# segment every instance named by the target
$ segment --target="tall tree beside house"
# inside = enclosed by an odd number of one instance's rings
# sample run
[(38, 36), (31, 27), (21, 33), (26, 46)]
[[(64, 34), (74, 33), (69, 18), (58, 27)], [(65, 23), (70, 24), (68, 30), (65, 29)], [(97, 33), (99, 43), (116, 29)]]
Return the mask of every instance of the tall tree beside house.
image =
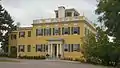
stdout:
[(95, 36), (93, 34), (89, 34), (89, 35), (85, 37), (83, 41), (84, 41), (84, 43), (82, 47), (83, 47), (83, 53), (87, 61), (88, 62), (97, 64), (108, 65), (116, 66), (118, 64), (120, 55), (119, 52), (120, 54), (120, 47), (119, 45), (118, 47), (119, 43), (113, 42), (109, 42), (109, 39), (105, 31), (103, 31), (99, 26), (97, 29), (98, 33), (97, 40), (97, 42)]
[(8, 49), (8, 44), (9, 34), (11, 31), (16, 29), (16, 25), (15, 27), (14, 22), (10, 15), (2, 6), (1, 4), (0, 6), (0, 40), (2, 47), (5, 52), (9, 51), (8, 50), (7, 47)]
[(97, 0), (98, 2), (97, 9), (96, 10), (96, 14), (100, 15), (98, 19), (99, 19), (99, 22), (103, 22), (107, 28), (107, 33), (109, 36), (113, 36), (114, 37), (118, 40), (120, 40), (120, 18), (119, 20), (120, 16), (120, 0)]

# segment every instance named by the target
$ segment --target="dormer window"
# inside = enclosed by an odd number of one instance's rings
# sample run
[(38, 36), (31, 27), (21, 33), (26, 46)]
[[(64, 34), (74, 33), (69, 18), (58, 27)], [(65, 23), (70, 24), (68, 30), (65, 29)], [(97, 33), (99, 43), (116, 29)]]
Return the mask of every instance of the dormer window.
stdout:
[(72, 12), (66, 12), (65, 16), (66, 14), (66, 17), (72, 17)]

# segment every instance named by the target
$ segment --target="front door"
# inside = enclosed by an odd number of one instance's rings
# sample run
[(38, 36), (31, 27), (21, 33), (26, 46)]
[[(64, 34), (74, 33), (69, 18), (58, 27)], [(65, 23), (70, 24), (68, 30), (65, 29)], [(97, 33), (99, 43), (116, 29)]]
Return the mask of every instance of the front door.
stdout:
[(53, 56), (56, 57), (57, 57), (57, 44), (53, 44)]

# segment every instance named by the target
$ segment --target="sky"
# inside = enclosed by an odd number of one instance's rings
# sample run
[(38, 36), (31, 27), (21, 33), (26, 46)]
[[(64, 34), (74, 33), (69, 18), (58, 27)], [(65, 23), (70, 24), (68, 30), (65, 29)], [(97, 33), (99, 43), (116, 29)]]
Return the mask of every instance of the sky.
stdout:
[(97, 15), (95, 15), (96, 4), (97, 4), (96, 0), (2, 0), (1, 5), (2, 3), (2, 5), (10, 14), (15, 22), (16, 24), (16, 22), (20, 22), (21, 24), (21, 26), (32, 26), (30, 25), (34, 22), (32, 21), (36, 19), (51, 18), (55, 18), (55, 15), (54, 10), (56, 9), (60, 6), (65, 6), (65, 8), (75, 8), (81, 15), (85, 15), (89, 20), (95, 23), (96, 21), (97, 23)]

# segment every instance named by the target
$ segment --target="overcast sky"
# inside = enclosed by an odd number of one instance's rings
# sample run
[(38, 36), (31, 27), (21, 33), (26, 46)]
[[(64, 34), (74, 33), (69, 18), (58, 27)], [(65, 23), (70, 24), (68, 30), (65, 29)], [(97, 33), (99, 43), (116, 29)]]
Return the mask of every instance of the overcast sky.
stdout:
[(80, 12), (81, 15), (83, 15), (83, 12), (85, 16), (90, 20), (94, 22), (96, 22), (97, 18), (97, 17), (94, 12), (94, 11), (96, 8), (96, 0), (2, 0), (2, 4), (4, 8), (8, 11), (15, 21), (16, 22), (20, 22), (21, 24), (21, 26), (30, 26), (33, 22), (34, 19), (48, 18), (55, 17), (54, 10), (58, 8), (58, 6), (65, 6), (67, 8), (74, 8), (79, 12)]

